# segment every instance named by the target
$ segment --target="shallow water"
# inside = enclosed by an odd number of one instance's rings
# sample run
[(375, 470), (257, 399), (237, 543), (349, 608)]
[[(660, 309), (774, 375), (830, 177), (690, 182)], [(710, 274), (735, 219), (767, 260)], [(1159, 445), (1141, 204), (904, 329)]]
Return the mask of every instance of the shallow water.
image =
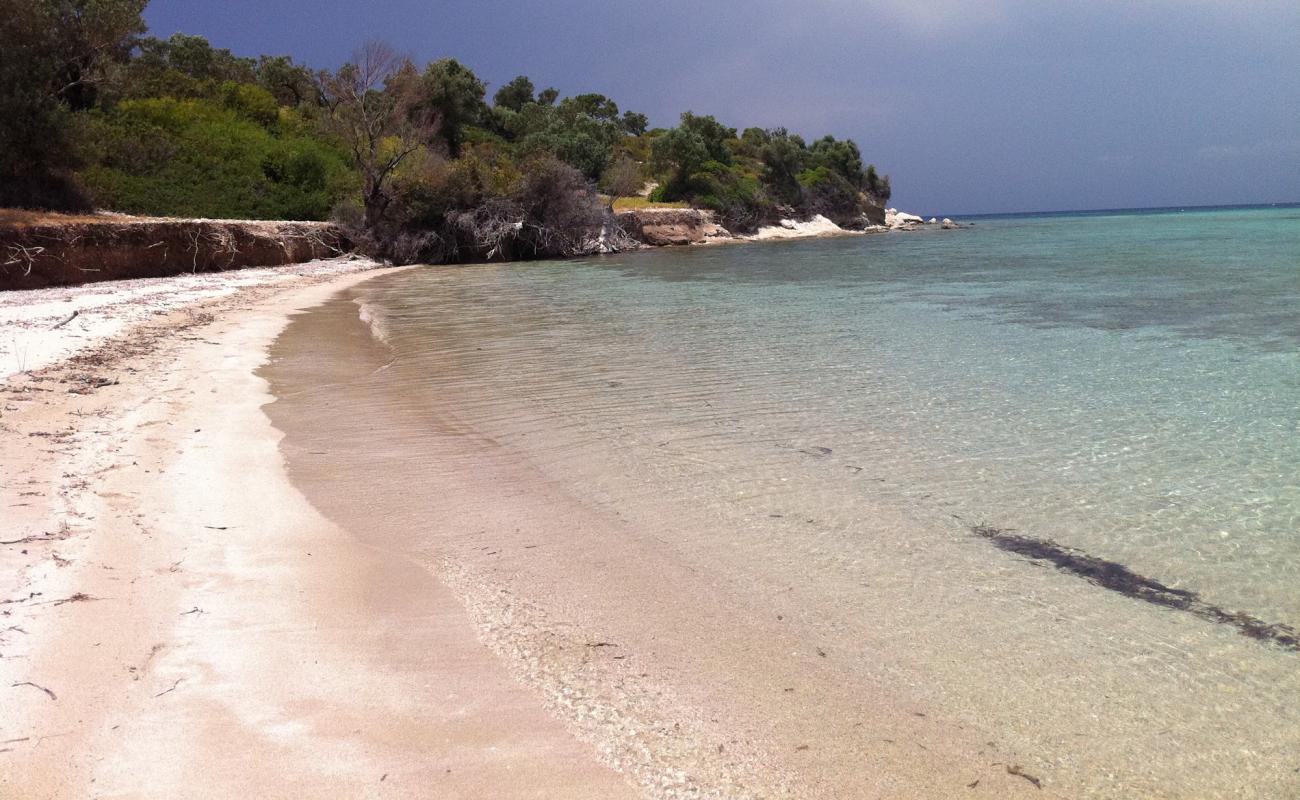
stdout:
[[(584, 261), (420, 270), (371, 281), (353, 294), (394, 358), (368, 385), (370, 401), (411, 412), (439, 405), (455, 420), (439, 435), (475, 435), (490, 451), (477, 457), (525, 463), (566, 496), (658, 533), (689, 564), (736, 593), (787, 583), (806, 593), (806, 625), (870, 656), (859, 670), (933, 703), (966, 725), (985, 725), (1079, 796), (1131, 790), (1162, 796), (1275, 796), (1296, 789), (1300, 648), (1289, 646), (1300, 616), (1300, 208), (989, 219), (968, 230), (648, 252)], [(1154, 604), (971, 532), (981, 526), (1048, 543), (1080, 559), (1101, 559), (1173, 592)], [(1216, 613), (1190, 613), (1175, 600), (1186, 595)], [(432, 473), (473, 467), (454, 460), (426, 467)]]
[[(1300, 270), (1300, 209), (984, 221), (975, 230), (702, 250), (667, 250), (588, 262), (497, 266), (409, 275), (367, 292), (401, 358), (454, 359), (458, 370), (429, 381), (467, 383), (480, 393), (473, 412), (509, 445), (545, 428), (550, 450), (531, 453), (544, 463), (611, 451), (659, 493), (690, 492), (692, 502), (730, 502), (743, 490), (751, 503), (781, 504), (789, 471), (834, 475), (844, 495), (819, 504), (830, 525), (846, 512), (860, 483), (945, 526), (958, 517), (1057, 541), (1270, 620), (1300, 625)], [(627, 447), (656, 449), (654, 463), (633, 464)], [(577, 474), (568, 477), (599, 484), (609, 476)], [(829, 448), (830, 455), (806, 457), (807, 448)]]

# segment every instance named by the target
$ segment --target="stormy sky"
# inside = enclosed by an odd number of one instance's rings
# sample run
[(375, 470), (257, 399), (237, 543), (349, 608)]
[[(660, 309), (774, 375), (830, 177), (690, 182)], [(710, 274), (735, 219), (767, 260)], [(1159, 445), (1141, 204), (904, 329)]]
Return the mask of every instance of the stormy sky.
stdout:
[(155, 36), (195, 32), (240, 54), (287, 53), (315, 67), (337, 67), (365, 38), (385, 39), (420, 62), (448, 55), (461, 59), (495, 88), (520, 72), (569, 94), (596, 90), (650, 116), (653, 125), (671, 126), (683, 110), (713, 114), (732, 127), (784, 125), (810, 138), (829, 133), (858, 140), (866, 158), (894, 179), (894, 206), (928, 214), (1300, 201), (1300, 3), (1295, 0), (1093, 0), (1089, 2), (909, 0), (636, 0), (387, 0), (153, 0), (145, 15)]

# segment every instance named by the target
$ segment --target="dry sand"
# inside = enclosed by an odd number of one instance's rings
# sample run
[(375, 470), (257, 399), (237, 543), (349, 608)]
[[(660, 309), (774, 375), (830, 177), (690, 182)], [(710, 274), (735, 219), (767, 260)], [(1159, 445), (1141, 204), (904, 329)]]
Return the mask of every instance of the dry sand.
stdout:
[[(271, 797), (606, 798), (636, 795), (632, 787), (546, 711), (540, 697), (517, 683), (482, 643), (462, 605), (426, 570), (400, 553), (362, 542), (321, 516), (288, 481), (277, 445), (280, 437), (261, 409), (270, 398), (256, 370), (292, 313), (374, 273), (364, 261), (151, 280), (0, 297), (0, 338), (23, 332), (27, 373), (8, 376), (0, 392), (0, 702), (0, 798), (167, 797)], [(74, 308), (82, 313), (54, 331)]]

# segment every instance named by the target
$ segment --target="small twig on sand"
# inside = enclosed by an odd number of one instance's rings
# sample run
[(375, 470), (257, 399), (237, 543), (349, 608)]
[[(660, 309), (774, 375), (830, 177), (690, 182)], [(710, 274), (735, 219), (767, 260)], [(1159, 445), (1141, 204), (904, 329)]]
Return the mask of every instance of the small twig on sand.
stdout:
[(172, 692), (175, 691), (178, 686), (183, 680), (183, 678), (178, 678), (170, 688), (163, 691), (153, 696), (157, 698)]
[(47, 604), (57, 606), (68, 603), (85, 602), (94, 601), (99, 599), (81, 592), (78, 592), (70, 596), (61, 599), (34, 604), (37, 605)]
[(50, 700), (57, 701), (57, 697), (55, 693), (49, 689), (29, 681), (13, 683), (12, 687), (30, 686), (43, 692), (50, 697)]
[(1023, 771), (1019, 765), (1007, 765), (1006, 768), (1008, 774), (1020, 777), (1029, 782), (1040, 790), (1042, 789), (1041, 780)]
[(70, 316), (53, 326), (50, 330), (56, 330), (66, 325), (79, 315), (79, 310), (74, 310)]
[(42, 541), (58, 540), (66, 537), (61, 537), (51, 534), (38, 535), (28, 536), (20, 539), (0, 541), (0, 545), (12, 545), (25, 544)]

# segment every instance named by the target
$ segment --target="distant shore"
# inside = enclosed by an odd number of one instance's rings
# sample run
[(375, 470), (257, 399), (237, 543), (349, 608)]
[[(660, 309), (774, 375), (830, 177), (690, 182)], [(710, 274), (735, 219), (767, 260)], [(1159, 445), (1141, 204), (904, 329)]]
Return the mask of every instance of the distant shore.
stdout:
[[(0, 292), (194, 273), (206, 273), (303, 263), (345, 255), (356, 248), (344, 229), (331, 223), (263, 220), (218, 220), (142, 217), (108, 213), (67, 215), (0, 208)], [(593, 233), (580, 255), (593, 255), (647, 247), (674, 246), (854, 235), (923, 228), (925, 219), (888, 209), (881, 225), (864, 220), (846, 228), (819, 214), (807, 220), (781, 219), (778, 224), (761, 226), (750, 233), (738, 233), (722, 227), (715, 212), (701, 209), (648, 207), (616, 212), (606, 228)], [(945, 218), (942, 228), (957, 227)]]

